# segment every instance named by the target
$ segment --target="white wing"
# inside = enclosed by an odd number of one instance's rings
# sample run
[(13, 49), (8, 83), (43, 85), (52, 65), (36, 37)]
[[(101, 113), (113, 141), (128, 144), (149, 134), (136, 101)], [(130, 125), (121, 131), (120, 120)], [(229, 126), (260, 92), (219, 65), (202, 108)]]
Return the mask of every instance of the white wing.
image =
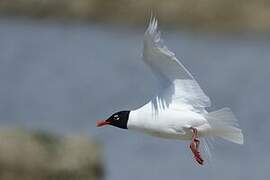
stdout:
[(164, 45), (160, 36), (160, 33), (157, 29), (157, 21), (155, 18), (151, 18), (149, 25), (145, 33), (144, 38), (143, 60), (152, 70), (158, 77), (164, 88), (157, 96), (152, 99), (152, 104), (157, 111), (161, 109), (167, 108), (172, 105), (180, 107), (187, 106), (191, 107), (200, 111), (207, 107), (211, 104), (209, 97), (204, 94), (204, 93), (196, 81), (190, 73), (181, 63), (175, 56), (176, 55), (172, 52)]

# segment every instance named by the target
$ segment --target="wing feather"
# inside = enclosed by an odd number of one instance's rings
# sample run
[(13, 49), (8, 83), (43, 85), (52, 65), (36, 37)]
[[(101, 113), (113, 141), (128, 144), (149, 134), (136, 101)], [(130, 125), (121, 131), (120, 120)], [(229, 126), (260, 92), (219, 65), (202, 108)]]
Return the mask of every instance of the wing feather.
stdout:
[(205, 94), (191, 74), (176, 57), (174, 53), (169, 50), (164, 44), (162, 39), (160, 33), (157, 28), (158, 24), (156, 18), (151, 18), (149, 25), (145, 33), (144, 38), (143, 60), (151, 69), (160, 81), (164, 89), (156, 96), (152, 99), (152, 103), (154, 107), (157, 111), (161, 109), (165, 109), (171, 105), (176, 105), (180, 106), (184, 104), (186, 105), (190, 105), (195, 108), (199, 109), (210, 106), (211, 104), (209, 97), (205, 95)]

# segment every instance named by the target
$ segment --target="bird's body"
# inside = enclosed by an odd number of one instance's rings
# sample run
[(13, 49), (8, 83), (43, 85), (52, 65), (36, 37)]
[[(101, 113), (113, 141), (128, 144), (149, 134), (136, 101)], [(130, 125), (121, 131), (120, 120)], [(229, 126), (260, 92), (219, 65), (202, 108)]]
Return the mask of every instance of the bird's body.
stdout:
[(197, 128), (199, 131), (201, 136), (205, 135), (210, 129), (208, 122), (202, 114), (196, 112), (191, 110), (187, 107), (184, 107), (181, 109), (170, 108), (165, 111), (161, 111), (157, 114), (155, 114), (154, 110), (151, 103), (149, 103), (136, 110), (131, 111), (129, 115), (129, 119), (127, 125), (128, 129), (138, 131), (154, 136), (170, 139), (191, 140), (192, 136), (190, 129), (192, 127)]
[(101, 126), (109, 124), (120, 128), (133, 130), (145, 133), (157, 137), (170, 139), (191, 140), (190, 147), (198, 164), (204, 164), (199, 151), (199, 137), (219, 137), (238, 144), (243, 144), (243, 137), (241, 129), (237, 128), (236, 119), (228, 107), (212, 112), (208, 112), (205, 108), (211, 105), (209, 97), (205, 94), (191, 74), (168, 48), (164, 45), (157, 27), (157, 20), (152, 17), (144, 36), (143, 61), (148, 65), (159, 81), (162, 88), (160, 90), (158, 94), (154, 95), (151, 101), (147, 102), (137, 109), (125, 111), (121, 111), (114, 114), (108, 119), (97, 122), (97, 126)]

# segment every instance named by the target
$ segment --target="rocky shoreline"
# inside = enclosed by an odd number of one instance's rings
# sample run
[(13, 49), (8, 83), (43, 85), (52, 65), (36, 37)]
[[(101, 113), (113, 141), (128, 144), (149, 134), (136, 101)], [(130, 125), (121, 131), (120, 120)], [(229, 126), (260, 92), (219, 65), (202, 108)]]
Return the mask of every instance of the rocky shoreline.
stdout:
[(62, 137), (38, 131), (29, 131), (13, 128), (0, 128), (0, 179), (11, 180), (48, 180), (46, 179), (55, 180), (98, 180), (103, 179), (103, 165), (101, 159), (100, 146), (92, 140), (88, 138), (80, 136), (72, 136)]
[(117, 22), (133, 24), (145, 24), (148, 19), (145, 17), (149, 17), (151, 11), (157, 14), (162, 24), (168, 24), (182, 28), (186, 28), (194, 30), (219, 31), (238, 31), (245, 30), (263, 32), (270, 32), (270, 23), (268, 20), (270, 17), (270, 4), (263, 0), (251, 1), (217, 0), (205, 0), (197, 1), (193, 0), (189, 1), (179, 0), (170, 0), (166, 1), (156, 0), (116, 0), (112, 1), (102, 0), (45, 0), (0, 0), (0, 15), (27, 16), (38, 18), (48, 18), (81, 20), (88, 22), (98, 22), (113, 23)]

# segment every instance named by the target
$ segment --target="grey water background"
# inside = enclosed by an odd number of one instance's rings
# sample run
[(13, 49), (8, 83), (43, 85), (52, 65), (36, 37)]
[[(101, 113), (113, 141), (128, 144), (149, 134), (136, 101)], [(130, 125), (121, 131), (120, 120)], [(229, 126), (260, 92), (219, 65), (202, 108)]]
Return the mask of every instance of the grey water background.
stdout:
[(221, 35), (192, 33), (185, 31), (179, 31), (161, 26), (162, 34), (168, 47), (176, 53), (186, 67), (190, 70), (206, 93), (210, 96), (212, 103), (210, 111), (227, 106), (231, 107), (237, 116), (245, 138), (245, 144), (241, 146), (224, 141), (216, 141), (212, 150), (212, 159), (203, 167), (196, 166), (188, 147), (188, 142), (164, 140), (110, 127), (106, 128), (95, 128), (95, 120), (107, 117), (116, 111), (125, 109), (136, 108), (150, 98), (157, 89), (157, 82), (155, 78), (141, 60), (142, 41), (144, 29), (124, 26), (106, 26), (95, 24), (90, 25), (31, 21), (26, 19), (9, 19), (1, 18), (0, 23), (0, 126), (16, 126), (34, 129), (40, 129), (62, 134), (84, 134), (90, 137), (96, 137), (104, 146), (104, 161), (106, 165), (106, 179), (113, 180), (127, 179), (131, 180), (142, 179), (214, 179), (266, 179), (270, 177), (269, 154), (270, 147), (269, 142), (269, 118), (270, 40), (269, 36), (244, 33)]

